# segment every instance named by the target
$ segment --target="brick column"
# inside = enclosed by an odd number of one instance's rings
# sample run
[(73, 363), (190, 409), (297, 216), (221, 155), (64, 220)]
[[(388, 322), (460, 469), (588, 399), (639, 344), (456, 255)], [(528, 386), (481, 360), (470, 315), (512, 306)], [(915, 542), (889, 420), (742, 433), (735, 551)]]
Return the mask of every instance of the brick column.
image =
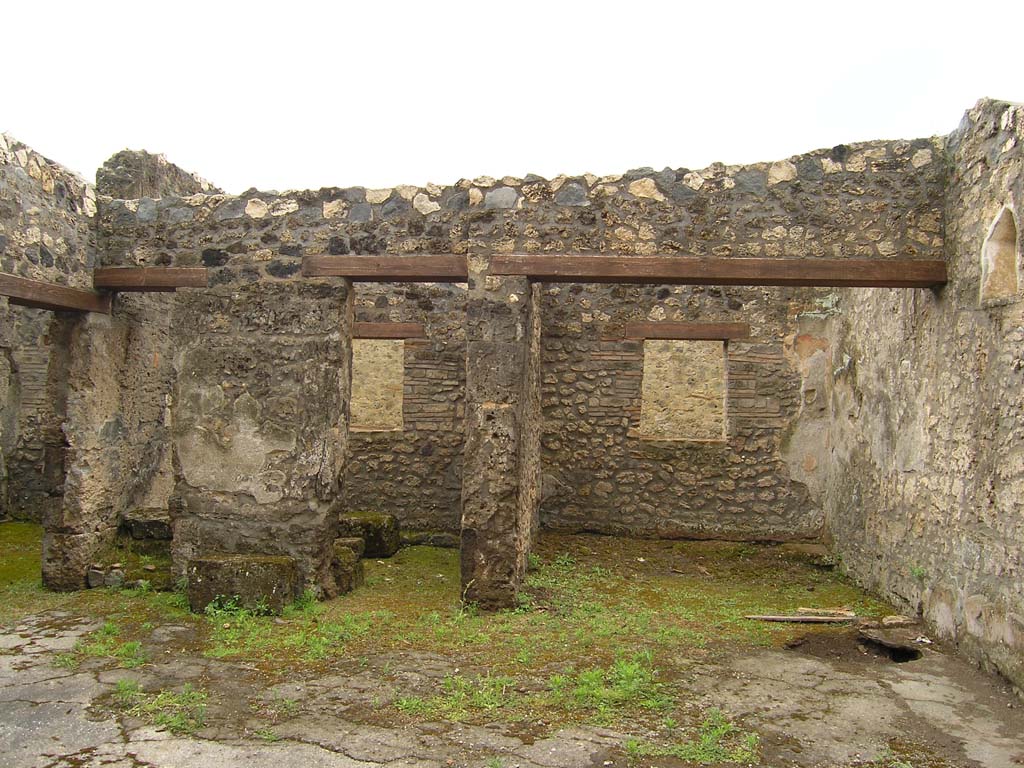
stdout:
[(537, 524), (540, 477), (539, 448), (540, 416), (539, 379), (540, 349), (539, 286), (531, 286), (526, 278), (489, 276), (489, 260), (483, 256), (469, 256), (469, 287), (467, 307), (466, 396), (466, 429), (462, 494), (461, 574), (464, 600), (489, 609), (513, 606), (526, 569), (526, 560)]

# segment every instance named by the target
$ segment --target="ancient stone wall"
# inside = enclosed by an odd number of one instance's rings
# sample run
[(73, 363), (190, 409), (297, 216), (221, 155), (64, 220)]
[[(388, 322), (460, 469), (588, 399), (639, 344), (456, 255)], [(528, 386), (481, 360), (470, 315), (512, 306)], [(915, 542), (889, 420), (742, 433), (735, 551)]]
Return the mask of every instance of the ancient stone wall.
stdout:
[(996, 298), (984, 299), (982, 290), (988, 238), (1008, 208), (1018, 233), (1007, 271), (1021, 273), (1020, 223), (1024, 221), (1024, 108), (983, 100), (968, 115), (947, 143), (951, 174), (945, 209), (945, 241), (951, 282), (941, 291), (850, 290), (841, 292), (840, 315), (833, 319), (837, 344), (831, 353), (834, 370), (831, 435), (834, 461), (826, 497), (828, 526), (846, 568), (862, 582), (930, 620), (941, 637), (954, 640), (1024, 687), (1024, 453), (1024, 299), (1019, 281), (1011, 294), (1004, 279)]
[[(832, 291), (806, 289), (587, 285), (545, 285), (543, 299), (543, 524), (552, 528), (675, 536), (781, 539), (819, 536), (823, 526), (820, 493), (828, 467), (824, 405), (828, 394), (821, 378), (828, 342), (825, 323), (836, 297)], [(526, 183), (517, 191), (514, 239), (505, 241), (507, 249), (526, 252), (674, 253), (726, 257), (936, 258), (940, 253), (944, 169), (935, 140), (845, 145), (774, 163), (737, 167), (714, 166), (700, 171), (633, 172), (620, 176)], [(725, 432), (722, 440), (650, 440), (641, 433), (643, 342), (623, 338), (623, 325), (639, 320), (709, 322), (745, 320), (751, 324), (751, 339), (730, 342), (726, 350)]]
[[(818, 536), (823, 528), (819, 494), (828, 471), (826, 414), (827, 320), (836, 296), (820, 290), (582, 285), (546, 285), (540, 290), (544, 524), (554, 528), (678, 536), (784, 539)], [(214, 286), (296, 283), (304, 254), (463, 253), (482, 260), (504, 252), (666, 254), (753, 257), (935, 257), (941, 250), (941, 208), (945, 172), (933, 140), (865, 143), (752, 166), (631, 172), (617, 177), (467, 179), (451, 187), (325, 190), (289, 194), (203, 195), (154, 201), (110, 201), (102, 211), (99, 238), (108, 263), (209, 265)], [(355, 293), (357, 321), (425, 322), (428, 339), (406, 342), (402, 431), (354, 432), (343, 497), (346, 508), (396, 512), (407, 526), (452, 529), (458, 525), (464, 423), (465, 291), (457, 286), (358, 284)], [(729, 343), (725, 356), (724, 433), (721, 440), (651, 440), (642, 435), (643, 342), (621, 337), (624, 323), (637, 320), (737, 321), (751, 322), (752, 338)]]
[(98, 194), (120, 199), (160, 198), (168, 196), (181, 197), (199, 193), (214, 194), (223, 192), (204, 179), (171, 163), (162, 155), (140, 151), (124, 150), (112, 156), (96, 172), (96, 190)]
[[(375, 511), (397, 515), (404, 528), (458, 533), (461, 523), (462, 450), (464, 438), (465, 356), (465, 287), (457, 284), (420, 284), (416, 285), (364, 283), (355, 287), (355, 319), (359, 322), (411, 322), (424, 324), (426, 339), (404, 340), (401, 429), (386, 431), (353, 429), (350, 434), (350, 459), (346, 466), (343, 499), (347, 511)], [(359, 383), (354, 375), (353, 388)]]
[[(0, 302), (0, 519), (6, 515), (39, 520), (45, 512), (58, 509), (63, 491), (65, 441), (61, 431), (66, 397), (66, 350), (60, 330), (50, 328), (54, 313), (9, 304)], [(7, 135), (0, 135), (0, 272), (72, 287), (91, 288), (91, 271), (95, 258), (91, 221), (96, 209), (95, 192), (83, 179)]]

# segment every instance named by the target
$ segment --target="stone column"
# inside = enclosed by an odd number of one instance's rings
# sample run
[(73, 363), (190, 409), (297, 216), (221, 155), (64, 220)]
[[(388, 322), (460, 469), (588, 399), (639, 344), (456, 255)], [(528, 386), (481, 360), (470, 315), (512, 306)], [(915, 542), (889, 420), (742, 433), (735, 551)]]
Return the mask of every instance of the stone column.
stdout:
[(539, 373), (540, 351), (539, 286), (532, 286), (526, 278), (489, 276), (489, 258), (481, 255), (469, 256), (469, 286), (467, 307), (466, 396), (466, 429), (462, 494), (461, 570), (463, 599), (489, 609), (513, 606), (526, 569), (526, 560), (536, 527), (539, 492)]
[(63, 590), (84, 588), (87, 569), (103, 549), (113, 544), (120, 517), (140, 488), (145, 486), (156, 470), (154, 448), (166, 442), (165, 409), (170, 386), (170, 343), (167, 332), (173, 296), (118, 296), (113, 315), (56, 313), (52, 333), (68, 339), (67, 410), (63, 429), (67, 447), (63, 505), (44, 516), (43, 581), (48, 588)]
[(227, 284), (190, 297), (175, 319), (175, 336), (190, 340), (180, 354), (172, 413), (177, 502), (172, 507), (172, 554), (176, 571), (183, 573), (189, 561), (197, 557), (223, 554), (285, 556), (295, 559), (301, 584), (328, 596), (335, 591), (331, 561), (338, 522), (330, 507), (337, 497), (347, 453), (351, 363), (352, 290), (348, 280), (301, 280)]
[(6, 519), (8, 512), (8, 490), (5, 451), (4, 446), (8, 445), (13, 436), (9, 434), (15, 415), (10, 399), (10, 392), (13, 381), (13, 373), (11, 363), (11, 344), (5, 331), (11, 326), (7, 298), (0, 295), (0, 520)]

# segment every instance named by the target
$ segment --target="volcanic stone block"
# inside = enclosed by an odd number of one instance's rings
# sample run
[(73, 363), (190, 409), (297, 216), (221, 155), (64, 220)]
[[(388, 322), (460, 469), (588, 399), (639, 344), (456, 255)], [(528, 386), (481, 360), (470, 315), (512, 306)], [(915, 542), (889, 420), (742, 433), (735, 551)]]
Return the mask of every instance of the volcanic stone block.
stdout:
[(362, 561), (348, 543), (349, 539), (337, 539), (334, 545), (334, 554), (332, 562), (332, 568), (337, 594), (345, 594), (360, 586), (364, 583), (364, 566)]
[(262, 609), (274, 613), (280, 613), (285, 606), (300, 596), (301, 588), (297, 565), (294, 558), (283, 556), (217, 554), (194, 558), (187, 563), (188, 596), (190, 609), (195, 612), (201, 612), (218, 597), (237, 600), (240, 606), (251, 609)]
[(395, 554), (401, 546), (399, 523), (394, 515), (369, 513), (363, 513), (342, 515), (340, 519), (339, 530), (343, 537), (361, 537), (365, 543), (365, 557), (386, 558)]
[(346, 547), (354, 552), (357, 559), (364, 556), (366, 544), (365, 539), (360, 536), (354, 536), (352, 537), (341, 537), (335, 540), (334, 545), (335, 551), (340, 547)]
[(414, 546), (430, 546), (442, 548), (458, 548), (460, 544), (458, 535), (450, 532), (440, 531), (414, 530), (412, 531), (401, 531), (401, 541), (403, 547)]
[(134, 510), (125, 514), (122, 520), (122, 526), (134, 540), (162, 540), (170, 541), (172, 537), (169, 512), (163, 509), (147, 508)]

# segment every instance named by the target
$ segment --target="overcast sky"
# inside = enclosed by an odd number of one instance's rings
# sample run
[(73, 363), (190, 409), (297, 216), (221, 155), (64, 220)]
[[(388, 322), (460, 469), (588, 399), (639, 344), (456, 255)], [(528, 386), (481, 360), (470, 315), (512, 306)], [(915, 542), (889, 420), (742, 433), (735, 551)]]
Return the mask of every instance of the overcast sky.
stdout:
[(610, 174), (642, 166), (699, 168), (715, 161), (735, 163), (771, 160), (834, 144), (881, 138), (909, 138), (949, 133), (982, 95), (1024, 102), (1024, 1), (962, 2), (718, 2), (619, 0), (615, 2), (503, 2), (254, 2), (51, 2), (13, 0), (0, 11), (0, 128), (91, 180), (104, 159), (124, 147), (158, 152), (229, 191), (446, 183), (482, 175)]

